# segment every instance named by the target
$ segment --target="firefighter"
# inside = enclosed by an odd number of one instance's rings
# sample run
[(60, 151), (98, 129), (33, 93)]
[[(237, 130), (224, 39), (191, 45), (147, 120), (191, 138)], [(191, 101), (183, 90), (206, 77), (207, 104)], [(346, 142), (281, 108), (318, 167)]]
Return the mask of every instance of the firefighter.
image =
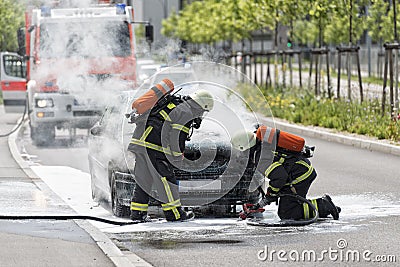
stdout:
[[(304, 154), (304, 149), (300, 152), (293, 151), (280, 147), (279, 136), (283, 134), (277, 129), (268, 127), (261, 125), (255, 132), (249, 131), (243, 131), (238, 133), (232, 137), (231, 142), (232, 146), (237, 150), (243, 152), (248, 151), (250, 157), (249, 162), (255, 164), (256, 170), (262, 173), (269, 181), (266, 192), (259, 187), (263, 197), (253, 208), (258, 209), (277, 201), (278, 199), (278, 193), (287, 194), (297, 194), (305, 198), (313, 181), (316, 179), (317, 174), (309, 159), (310, 155)], [(283, 196), (279, 198), (278, 215), (281, 219), (291, 219), (295, 220), (314, 218), (314, 210), (306, 203), (301, 203), (295, 198), (288, 196)], [(323, 197), (310, 200), (318, 211), (319, 217), (326, 218), (330, 215), (336, 220), (339, 220), (340, 207), (335, 206), (330, 196), (325, 194)], [(284, 132), (292, 139), (296, 139), (297, 136)]]
[[(149, 206), (150, 194), (155, 187), (157, 196), (165, 216), (168, 221), (184, 221), (194, 218), (194, 213), (191, 211), (184, 211), (181, 205), (177, 182), (173, 170), (173, 166), (182, 162), (185, 143), (188, 138), (191, 128), (196, 128), (200, 127), (201, 120), (205, 112), (209, 111), (213, 108), (214, 102), (210, 93), (204, 90), (199, 90), (188, 96), (174, 97), (161, 108), (156, 105), (145, 119), (136, 121), (136, 127), (129, 145), (128, 150), (134, 152), (136, 159), (134, 173), (137, 184), (134, 190), (133, 197), (131, 203), (131, 212), (130, 217), (132, 220), (144, 222), (150, 221), (147, 211)], [(165, 87), (165, 91), (173, 90), (173, 84), (169, 79), (164, 79), (161, 85)]]

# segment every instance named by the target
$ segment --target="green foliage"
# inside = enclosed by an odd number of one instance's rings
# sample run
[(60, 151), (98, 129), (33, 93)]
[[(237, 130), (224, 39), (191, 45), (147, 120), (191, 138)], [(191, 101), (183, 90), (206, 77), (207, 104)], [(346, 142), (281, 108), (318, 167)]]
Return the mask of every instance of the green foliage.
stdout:
[[(392, 42), (394, 41), (394, 21), (393, 6), (390, 6), (388, 1), (384, 0), (371, 0), (371, 5), (369, 9), (369, 15), (367, 19), (367, 28), (371, 37), (373, 41)], [(400, 2), (396, 6), (397, 16), (400, 15)], [(399, 18), (397, 17), (397, 22)]]
[(293, 26), (294, 27), (293, 31), (294, 39), (298, 42), (296, 43), (311, 45), (318, 43), (318, 32), (319, 30), (316, 24), (306, 20), (296, 20)]
[(294, 15), (293, 4), (297, 1), (291, 0), (279, 0), (275, 1), (267, 0), (252, 1), (242, 0), (205, 0), (203, 1), (197, 1), (185, 6), (179, 14), (175, 14), (163, 21), (163, 26), (162, 33), (167, 36), (175, 37), (195, 43), (210, 43), (225, 40), (238, 41), (244, 38), (249, 38), (252, 31), (259, 29), (267, 28), (274, 29), (278, 22), (286, 18), (286, 14), (281, 10), (289, 10), (288, 6), (292, 6), (292, 12)]
[(185, 5), (179, 14), (175, 13), (163, 21), (162, 33), (167, 36), (182, 39), (194, 43), (212, 43), (224, 40), (237, 41), (250, 37), (251, 30), (266, 29), (274, 31), (279, 24), (288, 26), (288, 35), (294, 43), (323, 45), (328, 42), (336, 44), (348, 43), (350, 34), (350, 14), (352, 14), (352, 39), (354, 43), (359, 39), (365, 29), (366, 19), (365, 15), (359, 12), (370, 2), (366, 0), (315, 0), (311, 1), (285, 0), (259, 0), (255, 1), (239, 0), (206, 0), (202, 1), (195, 1), (190, 4)]
[(135, 39), (137, 43), (140, 43), (145, 41), (145, 26), (142, 24), (138, 25), (136, 25), (135, 28)]
[(348, 101), (341, 99), (331, 99), (315, 97), (314, 95), (303, 89), (293, 89), (284, 92), (280, 89), (264, 88), (263, 92), (271, 109), (273, 116), (285, 119), (291, 122), (324, 127), (352, 133), (376, 137), (379, 139), (386, 139), (396, 141), (400, 141), (400, 122), (397, 120), (392, 120), (389, 115), (381, 117), (381, 106), (378, 99), (371, 100), (361, 103)]
[[(351, 30), (351, 34), (352, 44), (355, 44), (357, 40), (359, 40), (365, 29), (365, 25), (366, 17), (359, 14), (359, 10), (363, 7), (360, 6), (358, 1), (350, 0), (342, 2), (346, 3), (340, 7), (336, 8), (335, 11), (330, 14), (330, 23), (326, 25), (326, 29), (324, 33), (324, 39), (327, 43), (336, 44), (350, 44), (350, 16), (352, 25)], [(353, 2), (351, 7), (349, 2)]]
[(18, 2), (20, 1), (8, 0), (0, 0), (0, 33), (1, 31), (0, 38), (0, 51), (18, 51), (17, 36), (17, 30), (23, 26), (24, 18), (24, 9), (23, 5)]
[(178, 15), (174, 10), (166, 20), (165, 18), (162, 22), (162, 25), (161, 34), (168, 37), (173, 37), (177, 35), (176, 31), (177, 31), (176, 25), (178, 24)]

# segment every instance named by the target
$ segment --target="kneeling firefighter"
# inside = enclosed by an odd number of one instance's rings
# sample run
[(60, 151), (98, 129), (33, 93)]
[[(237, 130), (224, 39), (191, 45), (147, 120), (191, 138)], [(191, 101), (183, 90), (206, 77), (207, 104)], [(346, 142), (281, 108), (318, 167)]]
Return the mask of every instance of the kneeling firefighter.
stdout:
[[(305, 199), (313, 180), (314, 181), (317, 175), (308, 158), (312, 156), (315, 147), (304, 146), (305, 140), (298, 136), (273, 128), (260, 125), (255, 132), (249, 131), (240, 132), (233, 136), (231, 143), (234, 148), (243, 152), (248, 150), (250, 159), (253, 161), (258, 171), (262, 173), (265, 177), (269, 179), (269, 185), (266, 191), (259, 187), (263, 197), (256, 205), (250, 205), (252, 210), (256, 210), (263, 211), (262, 207), (278, 201), (279, 197), (278, 216), (283, 220), (291, 219), (295, 220), (308, 219), (314, 216), (314, 210), (306, 203), (302, 203), (289, 194), (297, 194)], [(325, 218), (331, 215), (333, 219), (338, 220), (341, 209), (333, 204), (330, 195), (324, 195), (323, 197), (310, 200), (318, 212), (319, 217)], [(244, 220), (249, 213), (240, 216)]]
[[(181, 96), (169, 94), (175, 89), (172, 80), (165, 79), (150, 89), (148, 93), (155, 95), (160, 99), (153, 106), (134, 119), (136, 126), (128, 150), (135, 154), (136, 160), (134, 171), (136, 183), (131, 203), (131, 220), (144, 222), (151, 221), (147, 213), (149, 205), (149, 195), (155, 187), (157, 193), (157, 197), (161, 204), (165, 217), (169, 221), (184, 221), (194, 218), (194, 213), (190, 211), (184, 211), (181, 205), (177, 181), (173, 171), (173, 165), (177, 166), (182, 162), (185, 145), (191, 130), (199, 128), (204, 113), (211, 110), (214, 104), (213, 98), (210, 93), (204, 90), (199, 90), (188, 96)], [(136, 112), (140, 111), (144, 97), (133, 102), (132, 107)]]

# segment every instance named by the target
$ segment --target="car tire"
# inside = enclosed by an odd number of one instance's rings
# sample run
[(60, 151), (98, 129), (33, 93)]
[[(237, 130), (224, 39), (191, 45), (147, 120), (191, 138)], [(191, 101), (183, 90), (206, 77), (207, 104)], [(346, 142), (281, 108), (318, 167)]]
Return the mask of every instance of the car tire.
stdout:
[(112, 210), (113, 214), (117, 217), (126, 217), (130, 215), (130, 211), (129, 207), (123, 205), (117, 196), (117, 187), (116, 183), (115, 170), (111, 171), (111, 200)]

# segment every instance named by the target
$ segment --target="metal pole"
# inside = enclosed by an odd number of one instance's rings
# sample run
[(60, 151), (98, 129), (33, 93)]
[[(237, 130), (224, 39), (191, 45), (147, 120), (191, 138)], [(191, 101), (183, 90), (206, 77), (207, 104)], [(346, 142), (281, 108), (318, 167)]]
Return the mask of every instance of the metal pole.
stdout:
[(254, 70), (254, 83), (257, 84), (258, 84), (257, 73), (257, 57), (255, 53), (253, 54)]
[(167, 0), (163, 0), (163, 5), (164, 19), (166, 19), (168, 14), (168, 4)]
[(316, 64), (315, 71), (315, 95), (317, 96), (319, 95), (318, 80), (320, 75), (319, 70), (320, 72), (319, 68), (320, 70), (319, 61), (319, 54), (316, 54), (316, 62), (315, 66)]
[(300, 88), (302, 88), (302, 74), (301, 76), (302, 70), (302, 66), (301, 55), (301, 51), (298, 55), (299, 67), (299, 72), (300, 84)]
[[(396, 108), (397, 111), (399, 107), (398, 90), (398, 50), (396, 49), (395, 59), (396, 67), (396, 83), (395, 96), (394, 94), (395, 100), (392, 107), (392, 108)], [(394, 21), (394, 34), (396, 44), (398, 42), (397, 25), (397, 21), (396, 0), (394, 0), (393, 3)], [(398, 114), (394, 114), (392, 115), (396, 115)], [(391, 97), (393, 97), (392, 95)], [(392, 102), (392, 99), (391, 100)]]
[(348, 51), (346, 54), (346, 58), (347, 62), (346, 61), (347, 69), (348, 86), (347, 90), (348, 98), (350, 101), (351, 99), (351, 55)]
[(358, 74), (360, 90), (360, 101), (363, 102), (363, 93), (362, 80), (361, 75), (360, 62), (358, 50), (356, 52), (356, 57), (358, 70)]
[[(368, 32), (367, 33), (366, 40), (367, 44), (367, 48), (368, 66), (368, 77), (371, 77), (372, 68), (371, 67), (371, 38)], [(370, 16), (369, 15), (369, 6), (367, 6), (365, 7), (366, 11), (366, 17)]]
[(283, 88), (286, 88), (286, 56), (285, 51), (282, 51), (282, 59), (281, 57), (282, 63), (282, 80)]
[(311, 86), (312, 70), (313, 60), (313, 54), (311, 50), (310, 52), (310, 63), (309, 72), (308, 87), (309, 89)]
[(330, 99), (332, 95), (331, 94), (331, 88), (330, 73), (329, 58), (329, 52), (327, 49), (326, 54), (326, 61), (327, 71), (328, 87), (328, 96)]
[(351, 47), (352, 44), (352, 14), (353, 6), (353, 2), (354, 1), (350, 0), (350, 9), (349, 24), (349, 41)]
[(390, 85), (389, 97), (390, 99), (390, 113), (393, 118), (393, 112), (394, 103), (393, 98), (393, 85), (394, 79), (393, 74), (394, 76), (393, 63), (393, 51), (394, 50), (390, 49), (389, 54), (389, 67)]
[(388, 51), (386, 47), (385, 50), (385, 58), (383, 80), (383, 84), (382, 101), (382, 117), (384, 116), (385, 110), (386, 92), (387, 81), (388, 63)]
[(396, 8), (396, 0), (391, 1), (393, 2), (393, 8), (394, 20), (393, 18), (394, 26), (394, 34), (395, 42), (399, 41), (398, 40), (397, 28), (397, 24), (396, 19), (397, 21)]
[[(396, 49), (395, 60), (395, 64), (396, 72), (395, 77), (396, 81), (395, 86), (395, 92), (394, 98), (395, 96), (394, 103), (395, 111), (397, 111), (398, 113), (399, 107), (399, 95), (398, 97), (399, 88), (398, 83), (399, 85), (399, 73), (398, 56), (399, 51), (400, 50)], [(395, 115), (397, 115), (396, 113)]]
[(290, 82), (290, 86), (293, 87), (293, 71), (292, 66), (293, 54), (291, 55), (289, 55), (289, 68)]
[(341, 68), (341, 53), (342, 52), (338, 51), (338, 73), (337, 88), (337, 98), (340, 98), (340, 84)]

